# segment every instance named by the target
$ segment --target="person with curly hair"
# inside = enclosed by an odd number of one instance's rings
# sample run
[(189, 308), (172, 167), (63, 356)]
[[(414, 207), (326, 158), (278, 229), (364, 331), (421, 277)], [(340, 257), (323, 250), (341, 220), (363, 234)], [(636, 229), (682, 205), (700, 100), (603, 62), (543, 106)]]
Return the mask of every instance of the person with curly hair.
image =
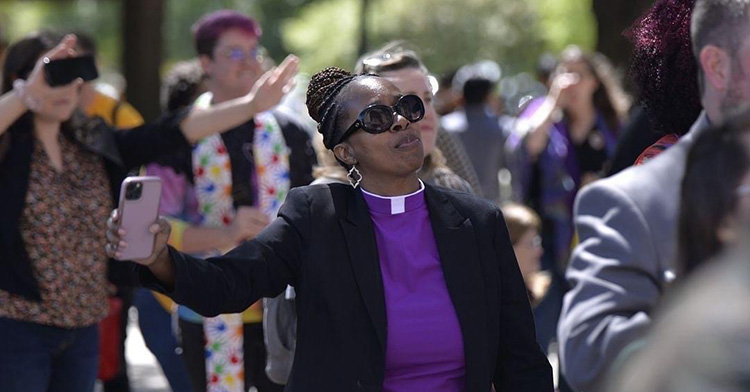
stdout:
[(676, 143), (690, 128), (701, 113), (701, 97), (698, 85), (698, 67), (692, 52), (690, 36), (690, 17), (695, 0), (668, 0), (658, 2), (633, 25), (626, 34), (634, 45), (633, 59), (630, 74), (638, 89), (638, 98), (650, 121), (652, 129), (663, 136), (639, 155), (634, 164), (639, 165), (654, 157)]

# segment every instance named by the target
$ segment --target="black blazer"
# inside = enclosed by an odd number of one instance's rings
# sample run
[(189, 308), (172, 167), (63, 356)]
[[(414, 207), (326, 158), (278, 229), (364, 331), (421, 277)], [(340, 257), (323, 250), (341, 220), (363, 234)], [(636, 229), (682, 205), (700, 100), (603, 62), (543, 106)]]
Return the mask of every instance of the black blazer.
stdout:
[[(253, 240), (245, 242), (224, 256), (203, 261), (170, 249), (177, 271), (175, 291), (168, 293), (176, 302), (184, 304), (206, 316), (242, 311), (261, 297), (275, 297), (289, 284), (295, 286), (298, 318), (296, 355), (286, 391), (380, 391), (384, 378), (387, 322), (399, 322), (386, 319), (384, 294), (379, 260), (372, 222), (361, 192), (341, 183), (292, 189), (276, 220)], [(524, 392), (553, 391), (551, 369), (535, 338), (535, 330), (526, 290), (515, 258), (504, 221), (498, 208), (474, 196), (426, 185), (425, 196), (448, 289), (460, 323), (465, 350), (467, 391), (489, 392), (493, 384), (498, 392), (513, 391)], [(139, 267), (137, 272), (145, 286), (160, 289), (158, 282), (146, 267)]]

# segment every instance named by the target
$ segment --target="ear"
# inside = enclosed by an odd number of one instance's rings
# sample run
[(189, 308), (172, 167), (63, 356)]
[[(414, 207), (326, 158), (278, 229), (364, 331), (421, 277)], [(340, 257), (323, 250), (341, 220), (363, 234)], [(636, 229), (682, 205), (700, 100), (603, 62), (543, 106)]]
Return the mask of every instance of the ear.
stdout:
[(213, 60), (207, 55), (204, 54), (199, 56), (199, 60), (202, 70), (203, 68), (204, 73), (210, 77), (210, 73), (209, 71)]
[(705, 81), (718, 91), (726, 91), (729, 86), (731, 75), (731, 59), (729, 55), (725, 50), (714, 45), (708, 45), (701, 49), (699, 56), (700, 65), (705, 76)]
[(351, 166), (356, 165), (358, 162), (355, 156), (352, 148), (349, 144), (345, 143), (341, 143), (333, 147), (333, 152), (336, 157), (341, 161)]

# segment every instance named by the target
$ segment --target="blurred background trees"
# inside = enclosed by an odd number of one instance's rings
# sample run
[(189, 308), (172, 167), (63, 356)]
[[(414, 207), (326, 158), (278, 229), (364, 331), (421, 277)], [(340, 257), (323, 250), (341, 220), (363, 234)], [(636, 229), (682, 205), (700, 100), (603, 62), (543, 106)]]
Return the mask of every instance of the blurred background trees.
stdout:
[(434, 73), (445, 73), (472, 61), (490, 59), (499, 62), (507, 75), (532, 70), (539, 55), (545, 52), (557, 53), (569, 44), (577, 44), (587, 49), (597, 49), (609, 56), (622, 69), (628, 65), (629, 45), (621, 36), (622, 31), (650, 4), (649, 0), (285, 0), (1, 0), (0, 5), (0, 33), (10, 42), (32, 31), (47, 28), (83, 31), (95, 37), (99, 46), (101, 67), (108, 81), (117, 85), (116, 74), (124, 75), (130, 87), (125, 90), (130, 101), (150, 119), (158, 113), (158, 75), (173, 62), (194, 57), (190, 27), (203, 13), (222, 8), (236, 9), (254, 16), (261, 22), (264, 32), (262, 43), (274, 59), (279, 60), (289, 52), (301, 56), (303, 72), (313, 72), (329, 65), (351, 68), (360, 53), (392, 39), (404, 38), (423, 55), (428, 66)]

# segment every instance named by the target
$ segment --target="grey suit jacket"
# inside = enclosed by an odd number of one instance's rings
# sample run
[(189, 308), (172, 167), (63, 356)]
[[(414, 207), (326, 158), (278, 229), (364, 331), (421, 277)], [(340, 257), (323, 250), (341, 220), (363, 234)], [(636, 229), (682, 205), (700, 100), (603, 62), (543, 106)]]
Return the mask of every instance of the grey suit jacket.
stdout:
[(674, 278), (677, 218), (679, 209), (680, 189), (688, 151), (697, 134), (709, 126), (707, 116), (703, 112), (691, 129), (677, 144), (642, 166), (632, 167), (611, 177), (594, 183), (582, 190), (576, 198), (574, 217), (579, 243), (573, 251), (566, 276), (573, 289), (566, 294), (558, 329), (562, 369), (570, 385), (576, 390), (591, 392), (601, 390), (607, 371), (625, 347), (641, 338), (651, 321), (650, 313), (659, 300), (666, 285)]

